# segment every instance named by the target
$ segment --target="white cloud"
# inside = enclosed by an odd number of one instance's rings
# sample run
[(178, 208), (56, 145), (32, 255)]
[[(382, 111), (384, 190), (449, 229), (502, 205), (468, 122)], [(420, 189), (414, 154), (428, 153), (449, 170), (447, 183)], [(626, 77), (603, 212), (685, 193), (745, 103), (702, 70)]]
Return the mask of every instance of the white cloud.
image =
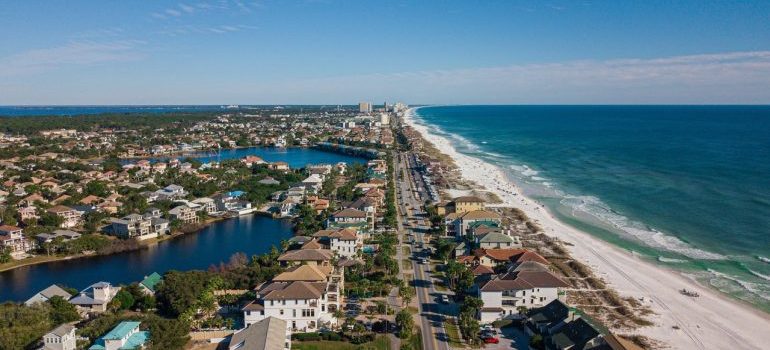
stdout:
[[(244, 87), (258, 92), (253, 97), (264, 103), (329, 103), (346, 101), (345, 96), (370, 96), (374, 98), (400, 99), (416, 103), (573, 103), (577, 104), (634, 103), (770, 103), (770, 51), (735, 52), (642, 59), (591, 60), (541, 64), (526, 64), (497, 67), (384, 73), (276, 82)], [(311, 102), (306, 96), (316, 96)], [(230, 91), (232, 95), (242, 91)]]
[(9, 76), (36, 73), (67, 65), (85, 65), (119, 61), (130, 61), (140, 59), (144, 56), (134, 49), (147, 43), (139, 40), (119, 40), (109, 42), (77, 41), (56, 47), (30, 50), (0, 59), (0, 76)]

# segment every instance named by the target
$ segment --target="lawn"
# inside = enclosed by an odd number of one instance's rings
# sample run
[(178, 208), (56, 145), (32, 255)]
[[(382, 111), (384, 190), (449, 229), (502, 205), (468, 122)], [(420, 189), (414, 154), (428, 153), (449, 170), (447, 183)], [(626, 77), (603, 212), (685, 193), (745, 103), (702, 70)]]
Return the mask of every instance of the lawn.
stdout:
[(371, 350), (390, 350), (390, 339), (386, 336), (381, 336), (371, 342), (357, 345), (341, 341), (308, 341), (304, 342), (294, 341), (292, 343), (292, 350), (358, 350), (364, 349)]
[(443, 323), (450, 345), (454, 348), (459, 348), (464, 346), (460, 333), (458, 325), (451, 320), (448, 320)]

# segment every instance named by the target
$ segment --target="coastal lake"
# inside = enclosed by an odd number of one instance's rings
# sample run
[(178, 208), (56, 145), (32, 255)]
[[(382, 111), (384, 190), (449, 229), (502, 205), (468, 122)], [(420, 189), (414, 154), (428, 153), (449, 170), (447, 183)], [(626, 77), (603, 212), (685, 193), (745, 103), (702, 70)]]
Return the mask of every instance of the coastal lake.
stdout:
[[(363, 158), (351, 155), (344, 154), (320, 150), (312, 148), (299, 148), (249, 147), (247, 148), (227, 149), (216, 152), (197, 152), (169, 157), (159, 157), (147, 158), (151, 161), (167, 161), (171, 159), (176, 158), (181, 160), (187, 158), (194, 158), (204, 163), (211, 162), (218, 162), (230, 159), (239, 159), (250, 155), (257, 156), (268, 162), (272, 162), (283, 161), (288, 163), (291, 168), (299, 168), (304, 167), (308, 164), (317, 164), (322, 163), (331, 164), (335, 164), (339, 162), (344, 162), (348, 164), (365, 162)], [(127, 162), (135, 162), (135, 160), (131, 160)]]
[[(128, 284), (142, 279), (153, 272), (164, 273), (170, 270), (181, 270), (206, 269), (221, 262), (227, 262), (234, 253), (242, 252), (249, 256), (267, 252), (274, 246), (280, 248), (280, 242), (293, 236), (293, 224), (288, 220), (279, 220), (257, 215), (249, 215), (236, 218), (215, 222), (199, 231), (151, 245), (143, 249), (107, 255), (52, 262), (21, 267), (0, 273), (0, 302), (11, 301), (23, 301), (52, 284), (57, 284), (82, 289), (95, 282), (106, 281), (115, 284)], [(237, 159), (249, 155), (256, 155), (270, 162), (285, 161), (293, 168), (303, 167), (308, 164), (345, 162), (349, 164), (365, 162), (364, 158), (312, 149), (292, 148), (283, 149), (267, 148), (244, 148), (231, 150), (224, 150), (217, 155), (202, 153), (183, 156), (197, 158), (204, 162), (228, 159)]]

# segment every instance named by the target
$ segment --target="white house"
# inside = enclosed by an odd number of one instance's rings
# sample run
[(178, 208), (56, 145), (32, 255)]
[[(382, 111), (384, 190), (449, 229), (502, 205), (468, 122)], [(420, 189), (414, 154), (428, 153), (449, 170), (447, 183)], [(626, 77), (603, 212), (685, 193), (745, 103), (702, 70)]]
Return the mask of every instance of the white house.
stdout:
[(43, 336), (43, 346), (40, 350), (77, 350), (77, 345), (76, 327), (68, 324), (62, 324)]
[(28, 306), (38, 302), (45, 302), (51, 299), (52, 297), (57, 296), (61, 297), (65, 300), (71, 299), (72, 295), (68, 292), (54, 284), (42, 290), (31, 297), (27, 300), (24, 304)]
[(120, 289), (120, 287), (115, 287), (107, 282), (98, 282), (88, 287), (69, 300), (70, 303), (76, 306), (79, 311), (86, 312), (105, 312), (108, 304), (115, 296)]
[(503, 275), (496, 276), (480, 285), (478, 293), (483, 305), (480, 314), (481, 322), (490, 322), (519, 314), (521, 307), (528, 308), (542, 307), (558, 298), (560, 289), (569, 285), (547, 270), (545, 266), (535, 267), (540, 264), (526, 264), (527, 268), (513, 269)]
[(328, 282), (315, 282), (295, 281), (293, 282), (272, 282), (259, 289), (257, 293), (257, 300), (244, 307), (244, 321), (247, 326), (271, 316), (286, 320), (292, 330), (300, 330), (305, 332), (318, 330), (324, 324), (336, 321), (328, 308), (327, 292)]

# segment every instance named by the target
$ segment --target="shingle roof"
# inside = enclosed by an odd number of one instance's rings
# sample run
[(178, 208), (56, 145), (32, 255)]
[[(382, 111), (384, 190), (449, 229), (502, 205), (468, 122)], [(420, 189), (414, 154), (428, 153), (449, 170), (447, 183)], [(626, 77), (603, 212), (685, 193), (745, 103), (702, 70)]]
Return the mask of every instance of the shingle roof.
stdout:
[(274, 281), (298, 281), (319, 282), (326, 281), (327, 275), (315, 266), (309, 265), (301, 265), (290, 269), (278, 275), (273, 278)]
[(274, 317), (268, 317), (234, 334), (230, 341), (229, 349), (269, 350), (283, 350), (285, 346), (287, 325), (287, 321)]
[(483, 284), (480, 288), (481, 291), (496, 291), (517, 290), (537, 288), (553, 288), (566, 287), (569, 285), (551, 273), (546, 271), (516, 271), (507, 273), (503, 276), (499, 276)]
[(295, 281), (297, 282), (292, 282), (284, 286), (284, 288), (271, 291), (264, 296), (264, 300), (292, 300), (296, 299), (300, 300), (305, 299), (317, 299), (321, 297), (326, 287), (326, 282), (320, 282), (314, 283), (302, 281)]
[(295, 250), (288, 251), (278, 257), (278, 261), (327, 261), (332, 260), (333, 254), (330, 250), (322, 249), (301, 249)]

